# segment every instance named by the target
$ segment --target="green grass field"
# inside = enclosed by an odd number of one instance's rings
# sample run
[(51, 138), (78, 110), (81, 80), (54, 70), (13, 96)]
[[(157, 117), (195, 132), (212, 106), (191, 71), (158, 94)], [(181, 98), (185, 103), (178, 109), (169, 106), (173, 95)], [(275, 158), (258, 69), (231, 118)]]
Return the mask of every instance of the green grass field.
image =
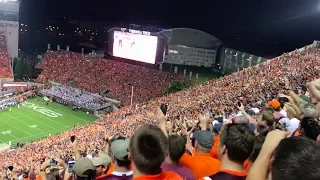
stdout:
[(73, 111), (69, 108), (60, 104), (54, 103), (51, 105), (46, 105), (42, 100), (28, 99), (24, 104), (20, 105), (20, 109), (16, 106), (0, 111), (0, 144), (8, 144), (10, 140), (14, 146), (18, 142), (28, 142), (40, 139), (46, 136), (60, 133), (66, 131), (70, 129), (76, 124), (87, 124), (98, 119), (95, 116), (86, 114), (85, 112), (79, 111)]

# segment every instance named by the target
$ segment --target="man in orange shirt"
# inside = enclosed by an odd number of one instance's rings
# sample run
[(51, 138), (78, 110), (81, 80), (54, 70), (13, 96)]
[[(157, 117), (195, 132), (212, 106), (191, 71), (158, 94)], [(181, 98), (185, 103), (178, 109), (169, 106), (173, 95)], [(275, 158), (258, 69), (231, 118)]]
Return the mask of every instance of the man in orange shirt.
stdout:
[[(209, 116), (204, 116), (200, 115), (199, 118), (200, 123), (201, 131), (197, 131), (193, 133), (193, 137), (195, 138), (195, 144), (194, 149), (195, 153), (191, 156), (186, 153), (182, 156), (179, 163), (185, 166), (190, 169), (195, 175), (197, 180), (207, 176), (214, 174), (218, 172), (220, 168), (220, 161), (211, 157), (210, 151), (211, 151), (213, 144), (213, 138), (212, 133), (206, 130), (209, 119)], [(186, 145), (189, 150), (192, 149), (191, 140), (187, 139), (187, 145)]]
[(247, 171), (243, 165), (246, 160), (248, 159), (251, 154), (253, 149), (255, 136), (253, 132), (248, 126), (247, 124), (227, 124), (223, 129), (220, 135), (219, 149), (218, 153), (221, 160), (221, 168), (219, 172), (209, 177), (213, 180), (219, 180), (230, 179), (245, 180), (247, 173)]
[(138, 180), (182, 180), (181, 176), (173, 172), (165, 172), (161, 170), (161, 166), (163, 162), (168, 151), (168, 142), (167, 138), (160, 128), (156, 126), (148, 124), (143, 124), (145, 125), (140, 126), (133, 135), (130, 141), (129, 152), (129, 159), (134, 163), (133, 170), (133, 179)]

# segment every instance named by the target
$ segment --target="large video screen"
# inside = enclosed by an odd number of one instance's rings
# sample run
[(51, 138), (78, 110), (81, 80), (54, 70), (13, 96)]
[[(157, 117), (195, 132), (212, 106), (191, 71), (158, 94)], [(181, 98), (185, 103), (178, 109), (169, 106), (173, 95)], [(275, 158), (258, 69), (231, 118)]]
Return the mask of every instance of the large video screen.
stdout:
[(113, 53), (113, 56), (139, 61), (152, 64), (155, 64), (156, 55), (158, 38), (155, 36), (149, 36), (145, 35), (133, 34), (128, 32), (114, 31)]

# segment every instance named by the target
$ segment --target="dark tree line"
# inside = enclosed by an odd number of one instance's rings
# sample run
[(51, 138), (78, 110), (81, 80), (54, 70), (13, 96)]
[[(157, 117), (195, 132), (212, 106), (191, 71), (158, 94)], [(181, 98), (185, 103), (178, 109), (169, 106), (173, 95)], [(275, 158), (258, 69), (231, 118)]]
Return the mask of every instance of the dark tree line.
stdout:
[(22, 79), (24, 77), (34, 77), (36, 74), (35, 68), (36, 62), (26, 58), (14, 58), (13, 61), (12, 65), (13, 69), (14, 78), (17, 79)]

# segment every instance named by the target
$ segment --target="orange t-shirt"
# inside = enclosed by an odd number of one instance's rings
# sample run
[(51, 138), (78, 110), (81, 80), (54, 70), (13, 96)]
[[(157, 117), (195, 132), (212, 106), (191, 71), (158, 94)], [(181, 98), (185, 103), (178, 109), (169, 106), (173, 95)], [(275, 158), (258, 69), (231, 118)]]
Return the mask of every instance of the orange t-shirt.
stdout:
[(135, 180), (182, 180), (182, 177), (175, 173), (170, 171), (164, 171), (159, 174), (157, 175), (152, 175), (140, 176), (132, 179)]
[(111, 163), (107, 172), (106, 175), (110, 175), (114, 170), (114, 163)]
[(301, 136), (301, 134), (299, 130), (298, 130), (294, 132), (293, 136), (297, 137), (295, 136)]
[(107, 174), (103, 174), (101, 175), (96, 177), (96, 180), (101, 179), (102, 179), (107, 176)]
[(180, 164), (188, 168), (193, 172), (196, 177), (196, 179), (200, 179), (207, 176), (210, 176), (217, 173), (220, 169), (221, 164), (219, 160), (212, 158), (210, 153), (197, 153), (193, 156), (189, 155), (186, 153), (184, 153), (180, 160)]
[(219, 136), (216, 136), (213, 138), (214, 142), (213, 146), (210, 152), (211, 156), (216, 159), (218, 159), (218, 150), (220, 138)]
[(245, 170), (246, 168), (246, 172), (249, 172), (250, 168), (249, 160), (248, 159), (243, 163)]

